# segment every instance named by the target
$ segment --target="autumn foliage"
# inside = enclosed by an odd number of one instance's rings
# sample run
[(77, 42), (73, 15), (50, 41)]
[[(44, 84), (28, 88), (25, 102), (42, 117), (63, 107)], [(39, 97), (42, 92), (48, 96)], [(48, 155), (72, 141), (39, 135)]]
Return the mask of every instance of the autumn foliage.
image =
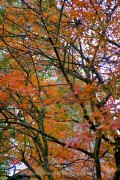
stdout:
[(90, 180), (94, 179), (99, 180), (106, 180), (110, 179), (119, 180), (120, 170), (120, 108), (120, 69), (119, 54), (120, 50), (119, 37), (119, 15), (118, 11), (119, 7), (119, 0), (30, 0), (1, 0), (0, 3), (0, 132), (1, 136), (0, 149), (0, 161), (5, 161), (9, 162), (10, 167), (17, 164), (24, 163), (27, 169), (38, 179), (60, 180), (71, 179)]

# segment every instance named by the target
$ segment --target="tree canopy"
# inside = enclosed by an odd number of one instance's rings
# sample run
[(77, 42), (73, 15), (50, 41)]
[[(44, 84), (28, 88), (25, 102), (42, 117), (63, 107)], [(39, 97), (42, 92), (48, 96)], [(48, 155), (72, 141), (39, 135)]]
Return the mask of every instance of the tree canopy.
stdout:
[(120, 174), (120, 100), (120, 69), (119, 54), (120, 50), (119, 37), (119, 0), (27, 0), (1, 0), (0, 9), (0, 130), (1, 136), (0, 149), (0, 161), (6, 161), (12, 166), (24, 163), (31, 173), (38, 179), (47, 179), (51, 180), (56, 179), (71, 179), (90, 180), (94, 179), (101, 180), (106, 180), (110, 179), (119, 180)]

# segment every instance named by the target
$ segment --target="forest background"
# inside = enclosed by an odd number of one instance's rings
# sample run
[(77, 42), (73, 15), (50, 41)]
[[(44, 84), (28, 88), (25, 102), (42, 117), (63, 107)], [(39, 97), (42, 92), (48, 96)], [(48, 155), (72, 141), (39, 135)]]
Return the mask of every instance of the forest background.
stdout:
[(7, 172), (4, 169), (15, 167), (23, 163), (26, 167), (28, 174), (33, 174), (38, 179), (60, 180), (69, 179), (91, 180), (95, 179), (100, 180), (106, 180), (110, 179), (119, 180), (120, 170), (120, 138), (119, 134), (120, 124), (120, 100), (120, 63), (118, 58), (120, 50), (119, 37), (119, 0), (27, 0), (1, 0), (0, 3), (0, 133), (1, 137), (0, 146), (0, 159), (1, 175)]

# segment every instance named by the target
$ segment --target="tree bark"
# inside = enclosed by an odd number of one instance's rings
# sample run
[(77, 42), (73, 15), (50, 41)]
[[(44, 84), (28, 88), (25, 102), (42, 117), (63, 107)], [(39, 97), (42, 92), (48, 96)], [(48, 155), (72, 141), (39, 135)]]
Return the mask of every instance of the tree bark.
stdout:
[(114, 180), (120, 180), (120, 137), (117, 136), (115, 139), (116, 144), (115, 155), (116, 169), (115, 175), (114, 176)]
[(101, 138), (100, 131), (99, 133), (95, 140), (95, 144), (94, 157), (95, 155), (94, 159), (96, 171), (96, 174), (97, 180), (102, 180), (101, 177), (101, 170), (99, 156), (100, 146), (101, 142)]

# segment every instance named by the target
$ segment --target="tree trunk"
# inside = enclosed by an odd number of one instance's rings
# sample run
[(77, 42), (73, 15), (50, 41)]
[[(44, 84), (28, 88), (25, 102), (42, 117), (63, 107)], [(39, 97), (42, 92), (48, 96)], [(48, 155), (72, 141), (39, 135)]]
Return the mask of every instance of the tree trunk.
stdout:
[(115, 140), (116, 144), (115, 155), (116, 167), (116, 171), (114, 176), (114, 180), (120, 180), (120, 137), (116, 137)]
[(101, 141), (100, 132), (96, 138), (95, 143), (95, 147), (94, 154), (95, 158), (94, 163), (95, 161), (96, 174), (97, 180), (101, 180), (101, 170), (99, 156), (100, 147)]

